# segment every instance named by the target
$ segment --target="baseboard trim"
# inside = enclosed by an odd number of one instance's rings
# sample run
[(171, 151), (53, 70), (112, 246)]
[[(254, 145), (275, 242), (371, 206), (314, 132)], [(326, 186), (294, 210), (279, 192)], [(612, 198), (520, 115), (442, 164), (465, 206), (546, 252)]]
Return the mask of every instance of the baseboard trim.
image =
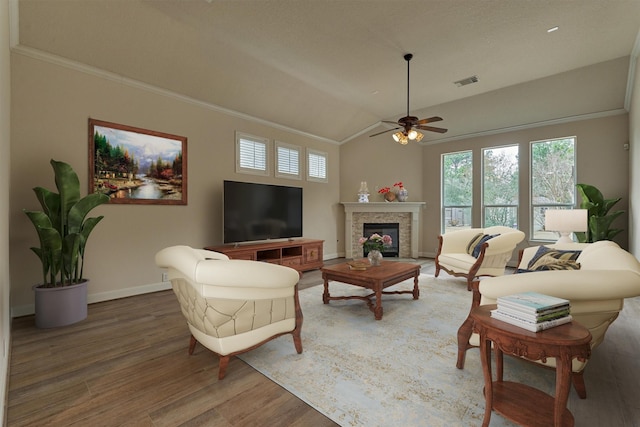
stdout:
[[(171, 289), (171, 282), (161, 282), (160, 283), (156, 283), (123, 289), (92, 294), (87, 295), (88, 304), (90, 304), (128, 297), (150, 293), (167, 290)], [(13, 307), (11, 310), (11, 317), (14, 318), (35, 314), (35, 308), (34, 304), (22, 305), (24, 306)]]

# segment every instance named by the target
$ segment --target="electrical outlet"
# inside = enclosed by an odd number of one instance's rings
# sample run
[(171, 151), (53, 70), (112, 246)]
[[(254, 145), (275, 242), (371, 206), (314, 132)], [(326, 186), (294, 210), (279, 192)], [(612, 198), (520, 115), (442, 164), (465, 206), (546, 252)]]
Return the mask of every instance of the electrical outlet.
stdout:
[(168, 280), (168, 273), (164, 272), (166, 273), (162, 273), (162, 282), (167, 282)]

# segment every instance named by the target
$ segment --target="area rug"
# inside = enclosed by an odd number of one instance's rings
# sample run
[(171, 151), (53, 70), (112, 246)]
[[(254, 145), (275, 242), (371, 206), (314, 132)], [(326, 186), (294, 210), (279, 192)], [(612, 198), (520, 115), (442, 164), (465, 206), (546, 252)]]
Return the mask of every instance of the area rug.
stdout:
[[(256, 369), (337, 423), (343, 426), (459, 426), (481, 425), (484, 412), (483, 379), (478, 349), (469, 350), (464, 371), (455, 367), (457, 351), (456, 332), (468, 313), (471, 300), (465, 281), (437, 278), (422, 274), (419, 279), (420, 299), (415, 301), (409, 294), (383, 296), (383, 318), (377, 322), (365, 303), (359, 300), (343, 300), (322, 304), (322, 284), (300, 291), (300, 300), (304, 316), (302, 334), (304, 351), (299, 355), (295, 352), (291, 336), (283, 336), (239, 357)], [(521, 381), (549, 393), (554, 389), (554, 373), (505, 357), (505, 380)], [(332, 296), (366, 294), (367, 290), (331, 281), (330, 290)], [(491, 426), (509, 426), (514, 425), (494, 412), (491, 421)], [(413, 281), (409, 280), (387, 290), (412, 289)]]

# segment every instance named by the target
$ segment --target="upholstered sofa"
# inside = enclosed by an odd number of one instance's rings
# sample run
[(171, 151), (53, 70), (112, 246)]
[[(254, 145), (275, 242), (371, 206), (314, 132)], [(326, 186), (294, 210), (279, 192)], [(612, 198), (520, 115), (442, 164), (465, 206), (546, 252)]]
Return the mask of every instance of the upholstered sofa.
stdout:
[(299, 303), (297, 286), (300, 276), (296, 270), (284, 266), (249, 260), (230, 260), (226, 255), (211, 251), (196, 249), (186, 246), (171, 246), (157, 253), (155, 259), (158, 266), (168, 269), (168, 275), (191, 334), (188, 354), (193, 353), (197, 341), (220, 357), (218, 379), (223, 379), (230, 357), (253, 349), (278, 336), (291, 333), (297, 353), (302, 353), (301, 332), (303, 318)]
[[(595, 349), (603, 342), (606, 331), (618, 316), (623, 307), (624, 298), (640, 296), (640, 262), (632, 255), (611, 241), (601, 241), (590, 244), (578, 244), (548, 245), (549, 248), (561, 251), (580, 251), (575, 262), (579, 265), (579, 269), (551, 269), (544, 271), (526, 272), (531, 266), (532, 257), (539, 251), (539, 246), (524, 249), (517, 269), (524, 272), (497, 277), (487, 278), (474, 283), (474, 305), (495, 304), (498, 297), (526, 291), (533, 291), (570, 300), (572, 319), (588, 328), (592, 334), (591, 349)], [(458, 343), (459, 349), (457, 367), (463, 369), (465, 349), (478, 345), (478, 336), (472, 333), (473, 325), (468, 318), (458, 331)], [(586, 397), (583, 372), (588, 360), (584, 362), (574, 359), (572, 381), (578, 394), (582, 398)], [(549, 358), (546, 363), (537, 362), (555, 368), (555, 358)]]
[[(439, 245), (435, 263), (435, 276), (438, 277), (441, 269), (452, 275), (466, 278), (468, 289), (471, 290), (471, 283), (475, 278), (483, 276), (500, 276), (504, 274), (506, 265), (511, 258), (518, 244), (524, 239), (525, 235), (522, 231), (512, 228), (501, 226), (492, 226), (494, 227), (465, 229), (449, 232), (438, 237)], [(482, 236), (496, 236), (487, 240), (481, 241)]]

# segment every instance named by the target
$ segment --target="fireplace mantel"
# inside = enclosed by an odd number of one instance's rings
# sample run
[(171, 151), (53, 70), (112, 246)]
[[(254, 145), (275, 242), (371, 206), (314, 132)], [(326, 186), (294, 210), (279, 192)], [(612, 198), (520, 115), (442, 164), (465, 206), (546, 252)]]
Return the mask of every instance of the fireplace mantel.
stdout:
[(410, 228), (410, 254), (400, 254), (401, 257), (409, 256), (413, 258), (418, 258), (419, 227), (420, 221), (420, 212), (426, 203), (424, 202), (372, 202), (368, 203), (350, 202), (341, 202), (345, 210), (345, 258), (354, 258), (354, 239), (361, 235), (362, 230), (354, 230), (353, 219), (353, 214), (365, 214), (370, 213), (374, 214), (385, 213), (406, 213), (410, 214), (410, 223), (408, 224)]

